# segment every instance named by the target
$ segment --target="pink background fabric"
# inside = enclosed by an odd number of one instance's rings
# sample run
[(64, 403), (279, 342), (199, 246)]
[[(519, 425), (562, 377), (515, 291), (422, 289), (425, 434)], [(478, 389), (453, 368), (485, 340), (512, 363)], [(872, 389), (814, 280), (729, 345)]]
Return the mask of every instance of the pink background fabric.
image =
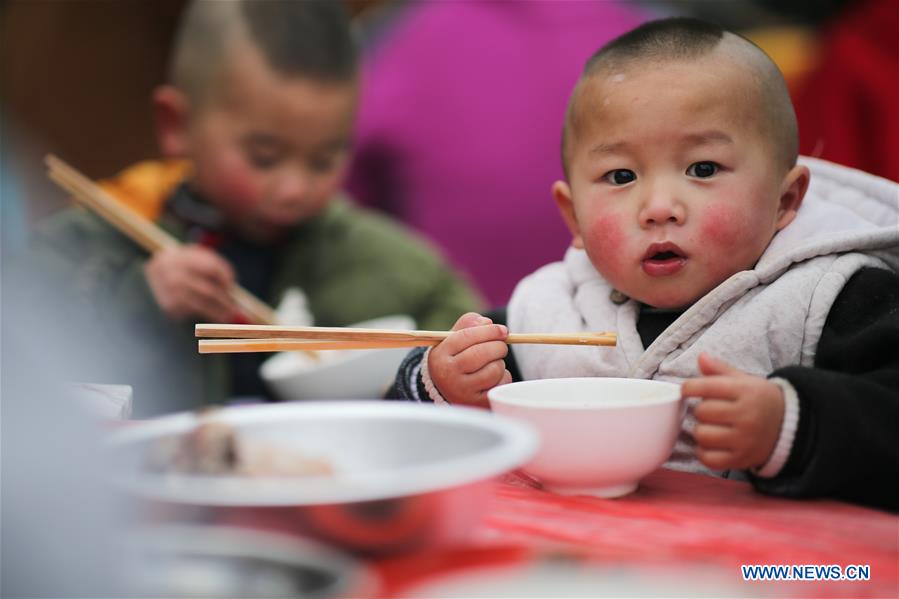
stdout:
[(591, 2), (502, 2), (466, 1), (412, 3), (383, 33), (366, 57), (355, 156), (347, 186), (360, 203), (392, 213), (431, 239), (447, 253), (452, 263), (469, 275), (493, 305), (505, 304), (516, 282), (545, 263), (560, 259), (571, 238), (559, 215), (549, 189), (561, 176), (560, 137), (568, 96), (587, 58), (604, 43), (649, 18), (627, 5), (613, 1)]

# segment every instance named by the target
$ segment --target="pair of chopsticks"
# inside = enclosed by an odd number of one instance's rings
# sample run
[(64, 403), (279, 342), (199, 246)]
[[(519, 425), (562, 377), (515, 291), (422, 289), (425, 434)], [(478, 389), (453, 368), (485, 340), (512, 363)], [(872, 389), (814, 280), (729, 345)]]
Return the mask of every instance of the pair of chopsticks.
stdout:
[[(198, 341), (199, 353), (272, 352), (278, 351), (313, 350), (407, 348), (421, 346), (433, 346), (447, 338), (451, 331), (403, 331), (379, 329), (328, 327), (287, 327), (256, 325), (234, 325), (196, 324), (195, 336), (209, 338)], [(506, 344), (550, 344), (596, 346), (614, 346), (618, 338), (613, 333), (535, 334), (508, 334)]]
[[(180, 242), (150, 221), (139, 215), (125, 206), (88, 178), (60, 159), (51, 154), (45, 157), (49, 178), (71, 194), (76, 200), (99, 215), (116, 228), (150, 253), (154, 253), (167, 248), (180, 246)], [(229, 295), (243, 312), (255, 322), (262, 324), (276, 324), (275, 310), (242, 287), (236, 285), (229, 290)]]

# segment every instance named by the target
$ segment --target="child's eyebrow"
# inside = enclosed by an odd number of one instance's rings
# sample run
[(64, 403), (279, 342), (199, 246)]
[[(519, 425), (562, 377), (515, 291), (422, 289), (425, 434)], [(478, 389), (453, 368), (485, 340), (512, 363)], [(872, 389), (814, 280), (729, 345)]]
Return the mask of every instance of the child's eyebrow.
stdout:
[(255, 132), (251, 132), (243, 138), (244, 143), (258, 146), (279, 147), (284, 145), (284, 141), (276, 136), (265, 133)]
[(683, 140), (688, 144), (693, 145), (705, 145), (718, 143), (733, 144), (733, 139), (725, 132), (717, 130), (711, 130), (698, 133), (690, 134), (683, 136)]
[(612, 154), (619, 153), (628, 146), (627, 142), (621, 141), (622, 142), (608, 143), (600, 143), (593, 146), (588, 150), (588, 155), (605, 154)]
[[(276, 135), (262, 132), (252, 132), (244, 136), (242, 140), (244, 144), (261, 148), (279, 149), (288, 146), (289, 142)], [(347, 137), (339, 137), (320, 144), (314, 148), (314, 152), (327, 153), (342, 151), (350, 146), (350, 139)]]
[(351, 139), (348, 137), (339, 137), (331, 140), (320, 145), (318, 149), (319, 151), (328, 152), (335, 152), (344, 150), (351, 146)]
[[(731, 136), (724, 132), (719, 130), (709, 130), (685, 135), (681, 138), (686, 144), (695, 146), (715, 144), (734, 144), (733, 140)], [(622, 141), (610, 143), (600, 143), (593, 146), (588, 150), (588, 155), (616, 154), (627, 150), (629, 146), (628, 142)]]

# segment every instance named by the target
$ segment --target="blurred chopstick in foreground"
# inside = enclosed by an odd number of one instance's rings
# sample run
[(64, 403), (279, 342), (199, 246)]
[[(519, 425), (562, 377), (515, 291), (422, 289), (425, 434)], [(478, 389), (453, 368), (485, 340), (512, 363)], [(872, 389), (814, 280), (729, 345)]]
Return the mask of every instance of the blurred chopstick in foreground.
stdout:
[[(199, 353), (262, 352), (308, 350), (402, 348), (436, 345), (449, 335), (451, 331), (408, 331), (331, 327), (282, 327), (274, 326), (197, 324), (195, 328), (196, 337), (214, 338), (199, 340)], [(551, 344), (597, 346), (615, 346), (617, 339), (615, 333), (577, 333), (573, 334), (510, 334), (505, 341), (510, 344)]]
[[(163, 249), (180, 245), (179, 241), (151, 222), (128, 208), (89, 179), (63, 161), (50, 153), (45, 158), (49, 178), (71, 194), (79, 202), (92, 210), (150, 253), (154, 253)], [(228, 293), (243, 312), (254, 321), (263, 324), (274, 324), (276, 320), (275, 312), (272, 308), (243, 288), (235, 285)]]

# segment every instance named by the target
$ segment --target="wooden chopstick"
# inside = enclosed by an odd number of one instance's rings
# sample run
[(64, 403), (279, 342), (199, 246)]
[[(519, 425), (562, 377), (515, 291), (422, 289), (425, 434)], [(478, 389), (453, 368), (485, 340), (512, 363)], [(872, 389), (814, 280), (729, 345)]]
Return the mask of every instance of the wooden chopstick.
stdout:
[[(154, 253), (163, 249), (180, 245), (179, 241), (153, 223), (129, 209), (99, 186), (62, 160), (51, 154), (45, 157), (49, 178), (71, 194), (81, 203), (95, 212), (150, 253)], [(275, 312), (271, 307), (242, 287), (235, 285), (228, 293), (244, 313), (254, 321), (263, 324), (274, 324), (276, 320)]]
[(388, 349), (393, 348), (413, 348), (423, 344), (418, 341), (323, 341), (274, 338), (270, 339), (202, 339), (198, 341), (199, 354), (261, 352), (301, 351), (313, 353), (330, 350)]
[[(252, 325), (197, 324), (194, 331), (197, 337), (215, 338), (199, 341), (200, 353), (211, 353), (270, 351), (281, 351), (303, 348), (318, 350), (337, 349), (364, 349), (427, 346), (436, 345), (449, 335), (451, 331), (408, 331), (331, 327), (291, 327)], [(600, 346), (615, 346), (618, 337), (613, 333), (598, 333), (550, 334), (509, 334), (505, 341), (510, 344), (550, 344)]]

